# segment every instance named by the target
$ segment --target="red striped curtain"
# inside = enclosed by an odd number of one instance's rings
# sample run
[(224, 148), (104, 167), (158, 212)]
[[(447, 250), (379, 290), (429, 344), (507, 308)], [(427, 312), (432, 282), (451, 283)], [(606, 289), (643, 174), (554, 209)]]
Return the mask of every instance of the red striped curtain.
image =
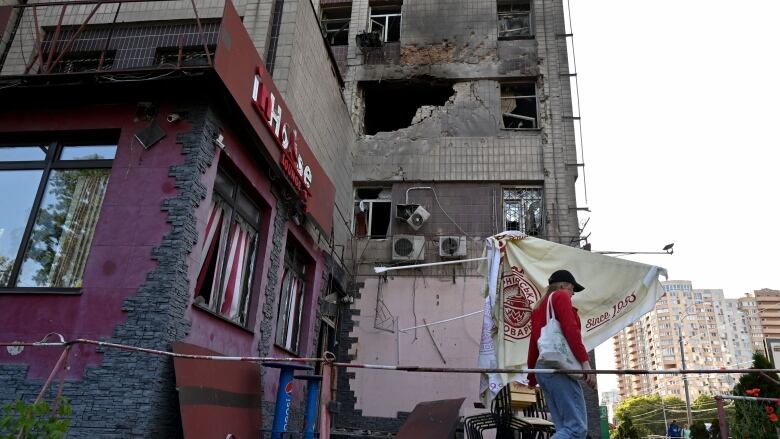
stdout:
[(211, 261), (218, 256), (219, 244), (223, 220), (224, 220), (225, 212), (221, 202), (215, 198), (212, 202), (211, 210), (204, 237), (200, 262), (200, 270), (198, 278), (196, 282), (195, 293), (197, 295), (201, 292), (202, 288), (211, 266), (216, 266), (212, 284), (212, 292), (214, 285), (218, 285), (219, 275), (218, 264), (212, 264)]
[(222, 297), (223, 297), (220, 313), (224, 316), (232, 320), (236, 320), (239, 316), (241, 305), (242, 294), (248, 272), (247, 268), (249, 263), (250, 240), (253, 234), (246, 225), (236, 221), (232, 226), (230, 236), (226, 261), (225, 280)]

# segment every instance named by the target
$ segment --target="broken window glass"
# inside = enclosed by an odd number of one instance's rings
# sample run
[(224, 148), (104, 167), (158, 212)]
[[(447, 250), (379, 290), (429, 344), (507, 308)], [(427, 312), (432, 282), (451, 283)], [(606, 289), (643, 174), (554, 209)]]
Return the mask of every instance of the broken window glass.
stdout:
[(501, 108), (503, 127), (507, 129), (533, 129), (538, 128), (538, 124), (537, 97), (534, 83), (511, 83), (511, 84), (501, 84)]
[(370, 19), (370, 31), (379, 35), (382, 42), (395, 42), (400, 41), (401, 15), (401, 5), (394, 5), (392, 6), (372, 7)]
[(332, 46), (337, 46), (348, 45), (348, 39), (351, 11), (351, 7), (323, 7), (322, 12), (321, 24), (322, 30), (327, 41)]
[(498, 39), (525, 38), (532, 36), (531, 27), (531, 6), (529, 0), (503, 0), (498, 2), (497, 6), (498, 18)]
[(353, 232), (356, 237), (367, 237), (371, 239), (383, 239), (388, 237), (391, 217), (391, 192), (390, 188), (358, 188), (356, 190), (353, 226)]
[(522, 232), (529, 236), (542, 236), (544, 227), (543, 214), (543, 203), (542, 188), (505, 188), (503, 191), (504, 213), (504, 230), (512, 230)]
[(256, 255), (261, 215), (260, 208), (251, 201), (251, 197), (235, 181), (230, 178), (225, 170), (220, 169), (216, 177), (209, 216), (201, 245), (200, 267), (195, 286), (195, 304), (207, 309), (241, 325), (246, 327)]

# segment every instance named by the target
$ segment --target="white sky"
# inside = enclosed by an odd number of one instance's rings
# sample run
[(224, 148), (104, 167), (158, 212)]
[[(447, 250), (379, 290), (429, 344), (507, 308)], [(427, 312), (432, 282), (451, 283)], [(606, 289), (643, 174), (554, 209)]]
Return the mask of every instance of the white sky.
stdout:
[[(670, 279), (692, 280), (694, 288), (724, 289), (726, 297), (737, 297), (758, 288), (780, 288), (775, 251), (780, 247), (778, 188), (780, 148), (777, 104), (780, 100), (780, 65), (778, 61), (780, 2), (773, 0), (746, 0), (738, 2), (718, 0), (571, 0), (572, 25), (579, 83), (588, 202), (580, 195), (579, 204), (592, 210), (579, 216), (591, 219), (584, 233), (590, 233), (593, 250), (655, 251), (674, 241), (675, 254), (628, 258), (668, 268)], [(612, 342), (606, 342), (596, 350), (599, 368), (614, 368)], [(600, 391), (616, 388), (614, 376), (599, 376)]]

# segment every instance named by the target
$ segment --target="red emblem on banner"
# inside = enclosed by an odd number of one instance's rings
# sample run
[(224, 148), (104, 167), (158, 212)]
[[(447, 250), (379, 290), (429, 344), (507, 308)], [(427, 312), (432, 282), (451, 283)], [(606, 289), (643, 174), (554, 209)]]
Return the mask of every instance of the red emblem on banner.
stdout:
[(524, 270), (520, 267), (511, 267), (511, 272), (502, 276), (502, 292), (504, 300), (504, 336), (506, 340), (519, 340), (530, 336), (531, 328), (531, 313), (535, 304), (541, 297), (541, 293), (537, 287), (525, 276)]

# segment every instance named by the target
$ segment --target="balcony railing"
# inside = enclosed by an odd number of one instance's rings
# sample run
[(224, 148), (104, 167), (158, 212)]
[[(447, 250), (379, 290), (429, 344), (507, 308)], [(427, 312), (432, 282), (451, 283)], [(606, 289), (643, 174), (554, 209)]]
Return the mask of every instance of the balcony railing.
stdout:
[[(2, 72), (4, 75), (33, 74), (57, 74), (119, 71), (162, 68), (173, 69), (212, 67), (220, 28), (220, 18), (200, 19), (194, 0), (189, 2), (165, 0), (124, 0), (106, 1), (79, 0), (66, 2), (31, 3), (15, 6), (15, 13), (21, 15), (9, 46)], [(176, 19), (159, 21), (161, 4), (172, 9)]]

